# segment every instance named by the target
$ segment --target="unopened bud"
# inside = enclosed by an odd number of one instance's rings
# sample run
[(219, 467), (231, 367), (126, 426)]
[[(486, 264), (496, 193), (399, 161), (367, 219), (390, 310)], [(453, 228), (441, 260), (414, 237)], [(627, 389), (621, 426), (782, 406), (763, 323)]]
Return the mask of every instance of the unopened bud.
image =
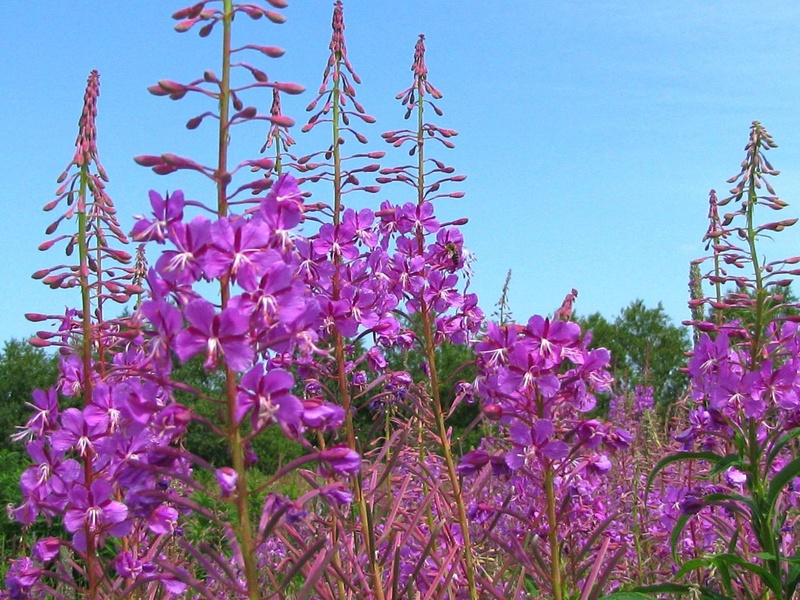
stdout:
[(213, 29), (215, 22), (211, 22), (200, 29), (199, 34), (200, 37), (206, 37), (210, 34)]
[(272, 58), (278, 58), (284, 55), (286, 51), (282, 48), (273, 46), (257, 46), (257, 49), (264, 54)]
[(269, 117), (269, 121), (275, 125), (281, 127), (290, 127), (294, 126), (295, 122), (292, 118), (284, 115), (277, 115)]
[(297, 95), (303, 93), (306, 88), (300, 84), (292, 83), (276, 83), (275, 85), (279, 91), (289, 94), (293, 95)]
[(134, 161), (141, 166), (148, 167), (152, 167), (163, 163), (163, 159), (159, 156), (147, 155), (143, 155), (134, 157)]
[(503, 415), (503, 410), (501, 406), (495, 404), (491, 404), (483, 407), (483, 413), (486, 418), (493, 421), (498, 421)]

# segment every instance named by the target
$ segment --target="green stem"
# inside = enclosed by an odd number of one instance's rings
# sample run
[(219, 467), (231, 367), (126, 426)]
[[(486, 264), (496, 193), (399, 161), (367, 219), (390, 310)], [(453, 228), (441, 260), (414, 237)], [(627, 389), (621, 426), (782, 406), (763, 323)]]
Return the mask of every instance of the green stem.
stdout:
[[(333, 80), (332, 105), (332, 159), (334, 168), (333, 181), (334, 204), (333, 211), (333, 222), (335, 228), (339, 226), (342, 207), (342, 175), (340, 145), (339, 146), (341, 113), (340, 100), (340, 85), (341, 77), (337, 76)], [(334, 353), (337, 366), (337, 377), (340, 399), (345, 415), (345, 429), (348, 447), (357, 451), (356, 439), (352, 411), (352, 402), (345, 365), (344, 340), (337, 328), (334, 332)], [(381, 571), (372, 542), (375, 538), (371, 526), (372, 521), (369, 517), (367, 504), (361, 484), (357, 484), (354, 488), (355, 501), (358, 508), (361, 529), (373, 579), (373, 590), (377, 600), (385, 600)], [(341, 258), (337, 255), (333, 257), (334, 267), (332, 286), (333, 300), (339, 300), (341, 287), (339, 272)], [(337, 53), (334, 69), (337, 75), (341, 72), (342, 55)], [(356, 481), (360, 483), (360, 477)]]
[[(747, 226), (747, 236), (751, 261), (754, 272), (756, 289), (755, 322), (753, 328), (751, 343), (751, 368), (755, 369), (760, 361), (759, 357), (765, 308), (766, 300), (766, 292), (764, 288), (755, 241), (754, 210), (757, 200), (755, 181), (755, 169), (752, 168), (748, 187)], [(757, 159), (757, 147), (755, 148), (753, 161)]]
[(563, 596), (561, 572), (561, 558), (560, 547), (558, 539), (556, 503), (555, 501), (554, 478), (552, 468), (549, 461), (545, 464), (544, 475), (544, 480), (547, 506), (549, 526), (548, 536), (551, 553), (551, 580), (553, 592), (553, 600), (563, 600)]
[[(460, 481), (457, 474), (450, 441), (447, 431), (439, 386), (431, 310), (424, 301), (420, 311), (422, 321), (424, 350), (430, 374), (431, 393), (438, 434), (442, 448), (449, 478), (453, 492), (464, 545), (465, 568), (471, 600), (478, 600), (478, 593), (475, 581), (475, 563), (467, 516)], [(424, 202), (425, 179), (424, 168), (424, 89), (422, 81), (418, 79), (416, 84), (417, 102), (417, 170), (417, 182), (418, 206)], [(422, 231), (418, 229), (417, 238), (420, 255), (424, 253), (424, 239)]]
[(437, 371), (433, 331), (429, 309), (424, 303), (421, 311), (426, 359), (429, 367), (430, 377), (431, 393), (439, 438), (442, 446), (445, 462), (455, 501), (464, 545), (465, 568), (471, 600), (478, 600), (478, 593), (475, 581), (475, 563), (468, 522), (460, 481), (457, 474), (450, 441), (447, 431), (443, 407), (439, 390), (439, 384)]
[(78, 227), (79, 273), (82, 301), (82, 356), (84, 376), (83, 394), (84, 406), (88, 406), (92, 399), (92, 379), (90, 375), (92, 371), (92, 316), (90, 292), (87, 238), (87, 219), (86, 210), (88, 190), (88, 166), (83, 164), (80, 171), (80, 185), (79, 198), (80, 208), (77, 213)]
[[(92, 376), (92, 317), (89, 276), (87, 233), (87, 217), (86, 213), (88, 190), (88, 167), (85, 162), (80, 169), (79, 209), (77, 212), (78, 230), (77, 238), (79, 254), (79, 274), (82, 302), (82, 330), (83, 396), (84, 406), (89, 406), (92, 400), (93, 391)], [(87, 526), (86, 531), (87, 548), (86, 553), (86, 570), (89, 600), (96, 600), (98, 591), (97, 573), (95, 565), (97, 559), (94, 535)], [(90, 486), (93, 479), (93, 472), (91, 455), (87, 455), (83, 459), (86, 487)]]
[[(758, 439), (758, 424), (755, 418), (749, 418), (747, 426), (747, 451), (752, 473), (752, 479), (748, 478), (748, 486), (759, 514), (752, 515), (756, 534), (763, 551), (775, 558), (764, 560), (767, 567), (782, 586), (780, 550), (775, 537), (772, 516), (766, 505), (766, 492), (769, 474), (767, 469), (762, 473), (760, 466), (762, 453)], [(746, 220), (748, 246), (755, 279), (755, 318), (750, 343), (750, 367), (754, 372), (763, 360), (762, 345), (763, 330), (765, 325), (767, 296), (761, 272), (756, 246), (756, 234), (754, 222), (754, 211), (758, 200), (756, 182), (760, 143), (758, 138), (753, 146), (748, 182)], [(782, 590), (774, 590), (776, 600), (782, 598)]]
[[(244, 449), (241, 433), (236, 419), (237, 391), (236, 373), (230, 367), (225, 366), (225, 391), (227, 414), (227, 432), (233, 468), (237, 474), (236, 490), (237, 534), (240, 543), (248, 598), (252, 600), (260, 600), (260, 594), (256, 551), (253, 533), (249, 515), (249, 491)], [(220, 219), (228, 216), (227, 186), (229, 178), (227, 167), (230, 136), (229, 116), (231, 92), (230, 72), (231, 36), (233, 13), (233, 0), (223, 0), (223, 20), (222, 74), (220, 83), (219, 106), (218, 165), (216, 172), (217, 200), (217, 212)], [(220, 281), (220, 293), (221, 307), (224, 311), (230, 297), (230, 280), (226, 277)]]
[(424, 108), (424, 88), (421, 81), (418, 79), (416, 84), (417, 102), (417, 123), (418, 127), (417, 134), (417, 142), (418, 174), (417, 183), (418, 205), (422, 204), (424, 200), (424, 120), (423, 116)]
[(282, 162), (281, 141), (280, 134), (276, 131), (273, 135), (274, 139), (276, 152), (275, 159), (275, 165), (274, 169), (279, 177), (282, 173)]

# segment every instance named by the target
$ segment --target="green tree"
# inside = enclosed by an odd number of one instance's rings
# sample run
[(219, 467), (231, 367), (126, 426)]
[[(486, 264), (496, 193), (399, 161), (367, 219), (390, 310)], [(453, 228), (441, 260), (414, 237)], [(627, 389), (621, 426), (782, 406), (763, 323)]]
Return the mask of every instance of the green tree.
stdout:
[[(266, 474), (274, 473), (281, 465), (302, 455), (304, 450), (301, 444), (287, 438), (277, 425), (268, 428), (254, 438), (252, 442), (253, 448), (260, 459), (255, 468)], [(182, 382), (201, 392), (210, 398), (222, 399), (225, 381), (222, 372), (203, 368), (203, 356), (197, 356), (182, 364), (176, 362), (171, 376), (173, 380)], [(194, 422), (189, 425), (185, 441), (186, 449), (216, 466), (228, 465), (230, 461), (228, 445), (224, 439), (208, 435), (208, 431), (205, 426)], [(176, 392), (176, 399), (190, 407), (197, 414), (214, 423), (223, 423), (225, 407), (222, 402), (201, 398), (180, 390)]]
[[(48, 354), (43, 350), (32, 346), (26, 341), (13, 340), (5, 342), (0, 357), (0, 506), (17, 506), (21, 501), (19, 478), (30, 463), (22, 443), (15, 443), (11, 439), (17, 427), (25, 424), (31, 416), (31, 410), (25, 403), (30, 401), (34, 389), (46, 389), (55, 384), (58, 374), (56, 357)], [(23, 537), (23, 529), (17, 521), (1, 518), (0, 523), (0, 579), (4, 576), (9, 558), (18, 554)], [(33, 526), (33, 534), (53, 534), (43, 522)]]
[(689, 332), (685, 327), (674, 325), (660, 303), (654, 308), (647, 308), (642, 300), (635, 300), (611, 322), (598, 313), (576, 319), (583, 329), (592, 331), (592, 347), (606, 347), (611, 353), (611, 370), (616, 379), (618, 392), (633, 392), (637, 385), (649, 385), (653, 387), (656, 406), (663, 409), (679, 398), (685, 390), (688, 380), (680, 370), (686, 363), (685, 353), (690, 349)]
[[(444, 341), (436, 346), (435, 354), (439, 379), (439, 391), (445, 413), (449, 412), (456, 399), (458, 384), (463, 381), (471, 382), (475, 379), (474, 352), (470, 346), (459, 345)], [(481, 438), (480, 429), (470, 427), (480, 412), (477, 403), (461, 402), (453, 411), (447, 421), (448, 425), (453, 427), (452, 440), (456, 452), (463, 453), (477, 446)], [(416, 383), (430, 380), (425, 365), (426, 359), (419, 347), (415, 345), (412, 349), (400, 351), (393, 348), (384, 352), (391, 370), (403, 370), (408, 371)], [(412, 314), (407, 324), (415, 334), (420, 335), (420, 319), (418, 314)], [(367, 430), (362, 424), (362, 430)]]
[(12, 442), (10, 437), (15, 431), (15, 427), (23, 425), (28, 421), (32, 411), (24, 404), (31, 401), (32, 392), (36, 389), (46, 389), (55, 384), (58, 374), (56, 357), (47, 354), (44, 350), (32, 346), (26, 341), (12, 340), (5, 343), (0, 358), (0, 449), (10, 449), (22, 452), (21, 446)]

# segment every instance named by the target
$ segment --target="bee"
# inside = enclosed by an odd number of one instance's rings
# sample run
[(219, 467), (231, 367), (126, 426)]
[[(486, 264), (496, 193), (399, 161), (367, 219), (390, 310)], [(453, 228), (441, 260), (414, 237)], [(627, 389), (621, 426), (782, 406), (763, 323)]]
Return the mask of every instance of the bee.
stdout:
[(458, 269), (461, 259), (460, 253), (457, 246), (452, 242), (447, 242), (445, 245), (445, 251), (448, 257), (452, 261), (453, 265), (452, 264), (453, 269)]

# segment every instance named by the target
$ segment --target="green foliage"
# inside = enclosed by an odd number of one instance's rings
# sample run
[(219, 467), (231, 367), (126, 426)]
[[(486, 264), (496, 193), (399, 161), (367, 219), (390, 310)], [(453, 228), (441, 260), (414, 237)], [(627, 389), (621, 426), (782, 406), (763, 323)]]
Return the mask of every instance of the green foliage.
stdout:
[[(447, 415), (456, 398), (457, 384), (462, 381), (472, 382), (476, 375), (474, 365), (475, 358), (473, 348), (444, 342), (436, 346), (435, 351), (439, 390), (443, 408)], [(452, 440), (453, 446), (458, 453), (463, 453), (475, 448), (480, 442), (483, 433), (477, 428), (466, 431), (479, 414), (479, 407), (476, 403), (470, 404), (462, 401), (447, 421), (448, 425), (453, 427)], [(408, 371), (416, 383), (430, 380), (425, 368), (425, 353), (416, 345), (413, 349), (405, 351), (386, 352), (386, 357), (391, 369)], [(411, 329), (421, 336), (419, 318), (416, 314), (411, 316)]]
[[(18, 506), (21, 501), (21, 495), (19, 481), (21, 475), (28, 463), (25, 456), (20, 452), (0, 448), (0, 504), (4, 507), (9, 505)], [(5, 575), (7, 559), (15, 555), (22, 532), (22, 528), (20, 524), (7, 518), (4, 514), (0, 519), (0, 577)]]
[(5, 343), (0, 359), (0, 451), (19, 447), (11, 442), (10, 437), (15, 431), (15, 427), (25, 424), (32, 413), (25, 403), (30, 402), (32, 393), (36, 389), (46, 389), (55, 384), (58, 374), (56, 358), (47, 354), (41, 349), (33, 347), (26, 341), (11, 340)]
[[(225, 405), (212, 399), (223, 398), (224, 374), (218, 371), (208, 371), (203, 366), (203, 356), (198, 356), (182, 364), (176, 364), (173, 370), (172, 379), (188, 385), (204, 394), (208, 398), (201, 398), (179, 389), (176, 393), (176, 399), (213, 423), (222, 423), (226, 421)], [(261, 473), (272, 474), (282, 465), (304, 454), (303, 445), (286, 437), (278, 426), (268, 428), (253, 440), (253, 449), (260, 459), (256, 467)], [(185, 442), (186, 449), (201, 457), (216, 467), (230, 465), (230, 458), (228, 445), (225, 439), (210, 435), (205, 425), (192, 422), (188, 429)]]
[(642, 300), (636, 300), (626, 307), (611, 323), (598, 313), (575, 319), (584, 330), (591, 330), (593, 338), (592, 347), (606, 347), (611, 353), (611, 370), (619, 387), (618, 391), (632, 393), (637, 385), (653, 385), (656, 408), (663, 409), (681, 397), (689, 380), (679, 369), (685, 364), (685, 353), (691, 348), (688, 332), (685, 328), (674, 325), (660, 303), (653, 309), (647, 308)]

